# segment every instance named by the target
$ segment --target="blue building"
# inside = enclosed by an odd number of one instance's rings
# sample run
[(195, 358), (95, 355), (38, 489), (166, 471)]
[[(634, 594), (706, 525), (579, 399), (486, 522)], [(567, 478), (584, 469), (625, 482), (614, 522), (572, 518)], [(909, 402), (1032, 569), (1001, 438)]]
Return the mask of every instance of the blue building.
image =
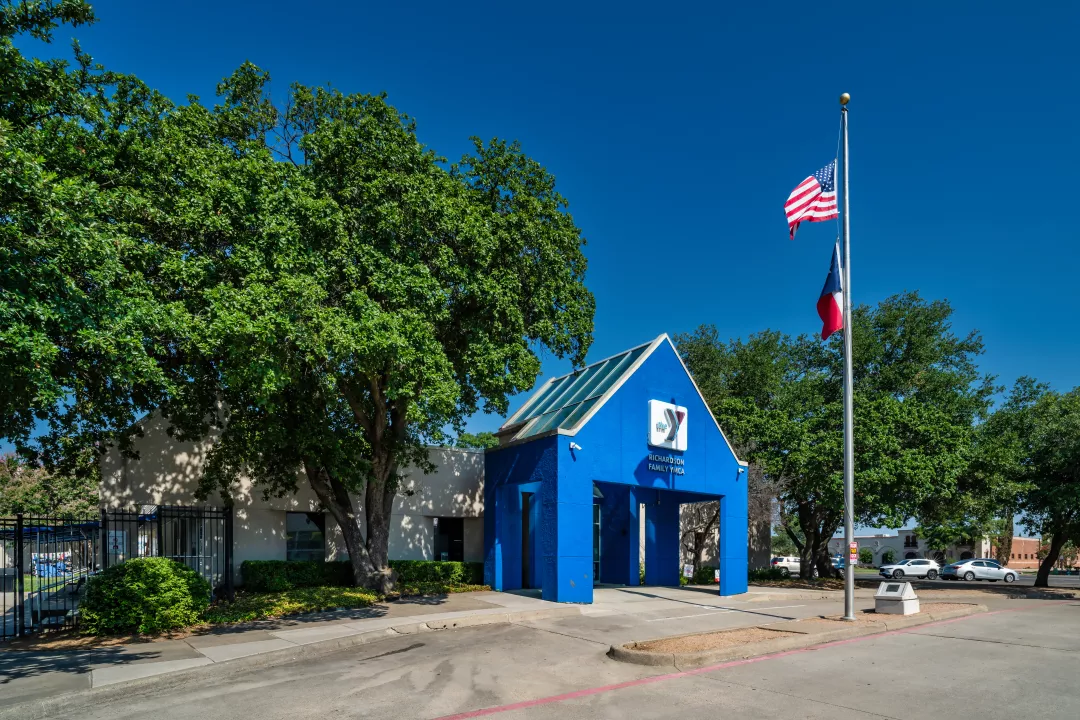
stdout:
[(746, 464), (738, 460), (667, 334), (655, 340), (543, 384), (499, 430), (500, 445), (485, 454), (485, 582), (497, 590), (540, 588), (545, 601), (592, 603), (594, 584), (639, 585), (640, 513), (644, 505), (645, 584), (678, 586), (680, 571), (680, 504), (713, 500), (720, 501), (719, 546), (719, 594), (729, 596), (747, 590), (748, 513)]

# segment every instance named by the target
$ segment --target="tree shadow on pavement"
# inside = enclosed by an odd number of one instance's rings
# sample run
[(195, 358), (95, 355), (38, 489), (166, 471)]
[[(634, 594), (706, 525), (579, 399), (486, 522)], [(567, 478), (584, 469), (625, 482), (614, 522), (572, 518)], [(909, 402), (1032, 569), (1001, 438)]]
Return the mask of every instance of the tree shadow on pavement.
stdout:
[(40, 651), (16, 649), (5, 649), (0, 652), (0, 686), (25, 678), (57, 673), (75, 675), (89, 672), (93, 666), (131, 663), (158, 659), (162, 653), (156, 650), (136, 651), (120, 646), (84, 649)]

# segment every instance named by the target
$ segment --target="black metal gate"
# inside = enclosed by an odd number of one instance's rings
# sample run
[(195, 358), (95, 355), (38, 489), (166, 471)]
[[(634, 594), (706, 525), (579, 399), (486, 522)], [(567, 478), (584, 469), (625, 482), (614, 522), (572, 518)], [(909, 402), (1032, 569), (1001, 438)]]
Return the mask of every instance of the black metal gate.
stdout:
[(201, 574), (219, 596), (233, 597), (232, 542), (232, 511), (226, 508), (145, 505), (133, 510), (102, 510), (99, 517), (86, 519), (56, 518), (22, 515), (0, 520), (0, 641), (45, 630), (72, 627), (77, 624), (79, 604), (89, 578), (103, 569), (136, 557), (167, 557), (181, 562)]
[(0, 518), (0, 560), (3, 566), (0, 572), (3, 617), (0, 621), (0, 637), (5, 639), (43, 630), (71, 627), (77, 623), (78, 604), (88, 579), (94, 573), (100, 536), (97, 520), (18, 515), (14, 518)]
[(101, 510), (102, 536), (106, 539), (101, 551), (101, 567), (110, 567), (133, 557), (166, 557), (181, 562), (201, 574), (210, 584), (217, 594), (227, 593), (230, 598), (233, 592), (232, 563), (232, 514), (229, 508), (144, 505), (135, 510)]

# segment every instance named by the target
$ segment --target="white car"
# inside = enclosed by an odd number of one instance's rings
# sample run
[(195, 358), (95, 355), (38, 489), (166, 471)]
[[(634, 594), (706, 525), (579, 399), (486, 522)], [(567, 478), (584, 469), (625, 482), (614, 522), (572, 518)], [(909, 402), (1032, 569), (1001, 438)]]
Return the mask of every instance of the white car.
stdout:
[(933, 580), (938, 578), (941, 568), (937, 562), (927, 559), (907, 559), (881, 566), (878, 571), (883, 577), (891, 579), (901, 579), (908, 576)]
[(993, 559), (982, 558), (961, 561), (947, 565), (942, 572), (943, 579), (962, 579), (967, 581), (980, 580), (987, 580), (991, 582), (1002, 580), (1007, 583), (1013, 583), (1018, 576), (1016, 571), (1002, 566)]
[(779, 569), (784, 577), (792, 575), (799, 575), (801, 568), (801, 561), (799, 557), (786, 556), (772, 557), (771, 564), (771, 568)]

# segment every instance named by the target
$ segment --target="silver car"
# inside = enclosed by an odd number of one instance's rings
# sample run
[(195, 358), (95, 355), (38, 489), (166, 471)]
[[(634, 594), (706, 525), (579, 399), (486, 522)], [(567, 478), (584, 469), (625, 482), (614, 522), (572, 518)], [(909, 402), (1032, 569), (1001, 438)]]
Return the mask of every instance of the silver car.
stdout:
[(940, 567), (937, 562), (927, 559), (906, 559), (897, 562), (884, 565), (879, 568), (879, 574), (886, 578), (893, 579), (900, 579), (909, 576), (933, 580), (938, 578)]
[(960, 561), (946, 566), (941, 572), (941, 578), (950, 580), (962, 579), (966, 581), (983, 580), (994, 582), (1001, 580), (1007, 583), (1011, 583), (1015, 581), (1018, 575), (1016, 571), (1003, 566), (993, 559), (981, 558)]

